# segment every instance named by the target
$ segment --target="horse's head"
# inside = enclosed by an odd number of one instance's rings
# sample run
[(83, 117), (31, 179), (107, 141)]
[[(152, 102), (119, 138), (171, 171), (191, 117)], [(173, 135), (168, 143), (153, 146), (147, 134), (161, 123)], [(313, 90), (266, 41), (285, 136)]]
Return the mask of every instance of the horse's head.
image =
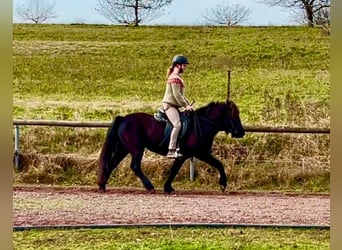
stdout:
[(237, 138), (241, 138), (245, 135), (245, 131), (242, 125), (239, 115), (239, 110), (235, 103), (227, 100), (227, 101), (222, 103), (216, 102), (211, 102), (206, 106), (196, 110), (196, 114), (198, 114), (200, 118), (206, 122), (204, 123), (215, 127), (219, 131), (224, 131), (227, 133), (231, 133), (232, 137)]
[(232, 132), (231, 133), (232, 137), (237, 138), (241, 138), (245, 135), (245, 131), (242, 125), (239, 114), (239, 110), (235, 103), (232, 101), (227, 100), (225, 105), (227, 110), (228, 114), (224, 119), (224, 129), (226, 133)]

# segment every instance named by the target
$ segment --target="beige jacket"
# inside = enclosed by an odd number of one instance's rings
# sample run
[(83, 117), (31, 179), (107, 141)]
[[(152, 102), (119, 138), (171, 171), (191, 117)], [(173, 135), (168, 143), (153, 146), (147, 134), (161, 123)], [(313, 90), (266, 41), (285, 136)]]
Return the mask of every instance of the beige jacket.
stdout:
[(185, 96), (185, 87), (183, 79), (182, 79), (178, 76), (170, 75), (170, 76), (167, 81), (164, 96), (162, 102), (168, 103), (173, 105), (177, 107), (186, 107), (189, 103), (189, 102)]

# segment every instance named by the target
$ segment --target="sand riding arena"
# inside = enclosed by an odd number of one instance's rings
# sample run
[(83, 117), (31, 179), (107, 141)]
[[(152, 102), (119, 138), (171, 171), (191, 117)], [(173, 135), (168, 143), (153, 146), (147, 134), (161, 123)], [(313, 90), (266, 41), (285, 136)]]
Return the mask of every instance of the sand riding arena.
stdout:
[(154, 194), (148, 194), (143, 190), (115, 189), (110, 187), (106, 193), (100, 193), (94, 188), (74, 188), (46, 187), (14, 187), (13, 196), (13, 223), (15, 227), (55, 226), (62, 225), (76, 226), (81, 225), (166, 224), (208, 224), (231, 225), (241, 224), (246, 225), (277, 225), (300, 226), (330, 227), (330, 195), (314, 195), (271, 193), (220, 192), (184, 191), (179, 191), (175, 194), (168, 195), (159, 190)]

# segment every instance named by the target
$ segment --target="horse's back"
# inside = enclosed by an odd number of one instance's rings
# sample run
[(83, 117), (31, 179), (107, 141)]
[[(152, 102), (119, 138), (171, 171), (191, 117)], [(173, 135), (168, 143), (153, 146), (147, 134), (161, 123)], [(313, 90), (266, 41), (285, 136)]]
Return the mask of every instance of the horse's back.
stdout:
[(152, 115), (147, 113), (141, 112), (134, 112), (136, 113), (131, 113), (124, 116), (125, 119), (151, 119), (151, 118), (154, 119)]
[(122, 141), (131, 142), (139, 142), (139, 144), (142, 142), (157, 142), (163, 140), (163, 134), (165, 123), (156, 121), (153, 115), (141, 112), (133, 113), (124, 116), (120, 123), (119, 130), (119, 135)]
[(155, 124), (158, 122), (154, 119), (153, 115), (141, 112), (135, 112), (137, 113), (132, 113), (127, 115), (123, 117), (123, 123), (128, 124), (133, 124), (145, 127), (146, 126), (150, 126)]

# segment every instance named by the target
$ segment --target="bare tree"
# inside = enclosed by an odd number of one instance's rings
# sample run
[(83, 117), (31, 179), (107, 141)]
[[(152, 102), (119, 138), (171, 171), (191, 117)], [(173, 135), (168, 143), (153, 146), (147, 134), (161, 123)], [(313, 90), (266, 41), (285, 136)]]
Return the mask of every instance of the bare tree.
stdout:
[(323, 8), (321, 9), (315, 13), (314, 19), (314, 23), (317, 25), (330, 26), (330, 8)]
[(95, 9), (98, 13), (102, 15), (109, 20), (114, 23), (118, 23), (130, 25), (139, 26), (140, 23), (153, 20), (161, 16), (163, 8), (171, 4), (172, 0), (99, 0), (98, 5)]
[(272, 6), (279, 6), (279, 7), (291, 9), (296, 10), (303, 10), (305, 13), (306, 20), (309, 27), (313, 27), (315, 23), (315, 14), (321, 11), (328, 8), (330, 14), (330, 0), (259, 0), (259, 2)]
[[(330, 8), (322, 8), (314, 14), (314, 25), (325, 25), (329, 26), (330, 24)], [(306, 13), (304, 10), (301, 9), (291, 10), (291, 20), (294, 21), (294, 22), (302, 25), (307, 24), (307, 20)]]
[(221, 25), (233, 26), (239, 24), (244, 21), (248, 20), (250, 17), (251, 11), (249, 8), (242, 6), (238, 4), (233, 5), (229, 5), (224, 3), (220, 4), (219, 4), (215, 7), (210, 9), (206, 9), (205, 13), (201, 15), (209, 22)]
[[(314, 26), (315, 26), (319, 27), (329, 35), (330, 35), (330, 8), (323, 8), (318, 11), (314, 13)], [(302, 10), (296, 10), (298, 11), (293, 11), (292, 15), (292, 19), (293, 21), (302, 25), (307, 23), (306, 13)]]
[(58, 17), (55, 10), (55, 2), (52, 2), (48, 0), (26, 0), (25, 3), (21, 4), (16, 7), (16, 14), (24, 20), (27, 20), (32, 21), (37, 24), (37, 23), (41, 23), (49, 19)]

